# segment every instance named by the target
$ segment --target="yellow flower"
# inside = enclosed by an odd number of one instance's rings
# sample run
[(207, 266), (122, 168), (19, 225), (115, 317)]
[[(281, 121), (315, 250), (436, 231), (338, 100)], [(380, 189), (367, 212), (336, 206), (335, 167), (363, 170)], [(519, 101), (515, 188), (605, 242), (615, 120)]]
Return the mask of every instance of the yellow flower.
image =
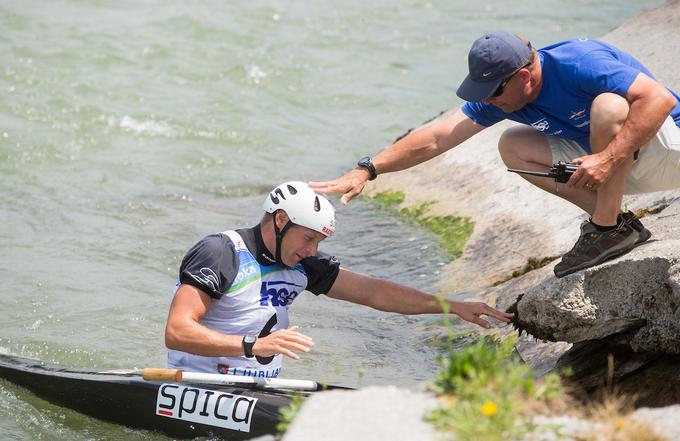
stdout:
[(486, 401), (481, 407), (481, 413), (485, 415), (490, 417), (496, 414), (498, 410), (498, 406), (495, 402), (491, 401)]
[(615, 429), (618, 430), (622, 430), (624, 427), (626, 423), (624, 419), (622, 418), (618, 418), (615, 423)]

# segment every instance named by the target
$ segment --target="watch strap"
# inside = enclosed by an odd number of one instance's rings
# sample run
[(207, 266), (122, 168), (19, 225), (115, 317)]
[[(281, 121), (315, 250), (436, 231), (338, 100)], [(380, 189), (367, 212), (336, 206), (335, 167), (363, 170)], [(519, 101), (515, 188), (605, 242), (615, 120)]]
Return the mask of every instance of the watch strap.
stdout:
[(367, 178), (371, 181), (377, 178), (377, 172), (375, 167), (370, 156), (365, 156), (359, 160), (357, 164), (358, 166), (366, 169), (369, 173), (369, 178)]
[(254, 355), (252, 351), (253, 351), (253, 347), (256, 341), (257, 341), (257, 337), (255, 336), (249, 336), (247, 335), (243, 337), (242, 343), (242, 347), (244, 351), (244, 355), (248, 358), (252, 358)]

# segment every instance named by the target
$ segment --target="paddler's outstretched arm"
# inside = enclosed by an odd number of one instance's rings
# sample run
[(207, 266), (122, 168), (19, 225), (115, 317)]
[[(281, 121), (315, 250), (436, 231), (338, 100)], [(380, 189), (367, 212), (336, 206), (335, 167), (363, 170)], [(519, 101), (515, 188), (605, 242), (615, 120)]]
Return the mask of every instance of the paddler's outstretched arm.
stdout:
[[(453, 114), (439, 121), (433, 122), (410, 133), (372, 158), (372, 161), (378, 175), (403, 170), (409, 168), (433, 158), (458, 145), (486, 128), (475, 123), (458, 108)], [(320, 182), (309, 182), (309, 186), (319, 194), (333, 194), (342, 193), (341, 203), (346, 205), (354, 197), (361, 193), (369, 177), (369, 172), (364, 168), (358, 167), (351, 170), (341, 177), (332, 181)]]
[[(406, 286), (385, 280), (370, 277), (341, 268), (338, 276), (327, 296), (337, 299), (343, 300), (367, 306), (379, 310), (404, 314), (443, 313), (441, 305), (436, 297)], [(465, 320), (485, 328), (491, 328), (489, 322), (480, 317), (483, 315), (493, 317), (505, 323), (510, 321), (512, 314), (499, 311), (483, 303), (477, 302), (465, 302), (446, 300), (450, 307), (451, 312), (456, 314)]]
[[(166, 326), (165, 335), (165, 343), (168, 348), (204, 356), (240, 356), (244, 355), (242, 344), (243, 335), (226, 335), (203, 326), (200, 321), (205, 314), (210, 304), (213, 300), (208, 294), (191, 285), (181, 284), (173, 299)], [(259, 338), (253, 346), (253, 355), (266, 357), (277, 354), (282, 354), (296, 360), (300, 358), (294, 351), (303, 352), (308, 352), (314, 343), (311, 338), (297, 331), (295, 326), (287, 329), (278, 330), (265, 337)]]

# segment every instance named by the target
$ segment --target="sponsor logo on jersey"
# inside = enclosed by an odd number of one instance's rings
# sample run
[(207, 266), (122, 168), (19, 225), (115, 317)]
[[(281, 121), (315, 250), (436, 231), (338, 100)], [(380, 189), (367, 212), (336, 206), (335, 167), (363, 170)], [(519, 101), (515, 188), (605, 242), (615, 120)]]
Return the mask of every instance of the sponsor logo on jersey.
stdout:
[(537, 130), (542, 132), (548, 130), (549, 126), (549, 123), (546, 118), (543, 118), (535, 122), (531, 123), (531, 126), (535, 128)]
[(260, 294), (260, 306), (265, 306), (284, 307), (292, 303), (299, 293), (304, 287), (287, 281), (263, 281), (261, 285)]
[(156, 415), (202, 424), (245, 432), (250, 432), (250, 427), (257, 398), (242, 396), (211, 390), (173, 384), (162, 384), (158, 390), (156, 408)]
[(569, 119), (571, 120), (578, 119), (582, 118), (586, 116), (586, 109), (581, 109), (583, 110), (575, 111), (571, 110), (571, 115)]
[(251, 276), (252, 276), (258, 273), (258, 268), (253, 260), (245, 264), (241, 265), (237, 274), (234, 280), (233, 284), (237, 284)]
[(218, 277), (216, 273), (212, 269), (207, 267), (202, 267), (198, 273), (191, 274), (192, 278), (209, 288), (216, 291), (218, 288)]

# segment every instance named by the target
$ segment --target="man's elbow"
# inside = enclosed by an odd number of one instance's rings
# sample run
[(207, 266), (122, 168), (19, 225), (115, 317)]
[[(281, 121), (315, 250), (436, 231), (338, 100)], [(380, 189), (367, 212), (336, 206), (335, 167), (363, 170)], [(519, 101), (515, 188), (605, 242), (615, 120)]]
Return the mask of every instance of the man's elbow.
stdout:
[(167, 349), (181, 350), (181, 344), (182, 340), (178, 332), (172, 327), (168, 326), (165, 332), (165, 345)]
[(670, 114), (677, 104), (677, 100), (673, 94), (669, 91), (666, 89), (664, 89), (663, 101), (666, 112), (664, 112), (668, 115)]
[(676, 105), (677, 101), (674, 95), (666, 88), (660, 85), (656, 89), (656, 93), (653, 95), (651, 97), (650, 103), (654, 103), (653, 104), (660, 114), (664, 114), (664, 119), (669, 115)]

